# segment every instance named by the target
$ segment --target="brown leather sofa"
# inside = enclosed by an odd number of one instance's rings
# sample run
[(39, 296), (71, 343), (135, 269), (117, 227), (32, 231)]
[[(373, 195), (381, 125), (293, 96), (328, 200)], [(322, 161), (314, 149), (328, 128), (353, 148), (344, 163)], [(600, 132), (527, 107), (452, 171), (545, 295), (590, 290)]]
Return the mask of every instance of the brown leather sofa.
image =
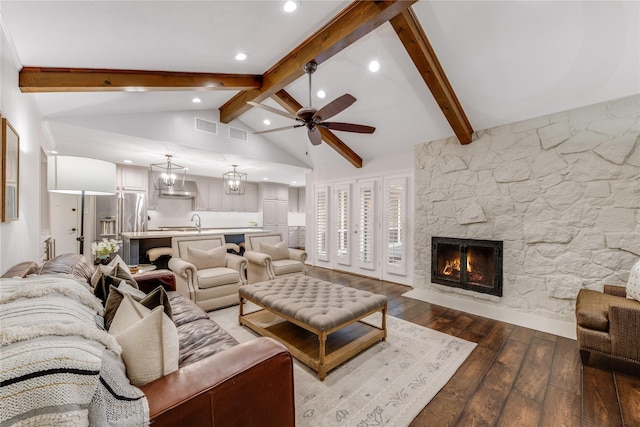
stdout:
[(576, 305), (577, 339), (583, 364), (588, 364), (591, 352), (595, 352), (623, 360), (640, 363), (640, 302), (626, 298), (626, 288), (621, 286), (605, 285), (603, 292), (583, 289), (578, 293)]
[[(151, 425), (156, 426), (274, 426), (282, 427), (295, 425), (295, 412), (293, 388), (293, 370), (292, 357), (283, 345), (269, 338), (259, 338), (240, 344), (223, 329), (209, 319), (207, 313), (190, 300), (177, 292), (168, 292), (174, 322), (177, 327), (180, 345), (179, 370), (140, 387), (148, 399)], [(79, 254), (66, 254), (53, 259), (40, 266), (31, 262), (18, 264), (6, 272), (3, 277), (24, 277), (29, 274), (69, 273), (89, 282), (94, 269), (93, 264)]]

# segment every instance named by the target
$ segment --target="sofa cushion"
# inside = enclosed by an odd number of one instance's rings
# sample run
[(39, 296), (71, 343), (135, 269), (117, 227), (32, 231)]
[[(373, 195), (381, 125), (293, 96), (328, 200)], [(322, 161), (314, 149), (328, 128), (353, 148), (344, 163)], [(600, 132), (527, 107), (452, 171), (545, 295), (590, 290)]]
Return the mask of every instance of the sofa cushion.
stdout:
[(217, 286), (236, 283), (240, 281), (239, 271), (225, 267), (219, 267), (217, 268), (211, 268), (200, 270), (197, 273), (199, 288), (204, 289), (211, 288)]
[(166, 292), (161, 285), (148, 294), (129, 286), (126, 282), (122, 281), (117, 288), (112, 286), (108, 295), (105, 306), (104, 319), (105, 328), (108, 330), (119, 307), (124, 298), (124, 294), (128, 293), (137, 301), (144, 306), (151, 310), (158, 306), (162, 306), (165, 313), (172, 320), (172, 310)]
[(200, 249), (189, 247), (187, 249), (187, 260), (195, 266), (197, 270), (219, 267), (226, 267), (226, 248), (223, 246), (204, 251)]
[(96, 285), (93, 289), (93, 292), (96, 297), (101, 300), (103, 306), (106, 306), (107, 301), (110, 291), (112, 287), (117, 288), (124, 280), (120, 278), (110, 275), (104, 274), (100, 276), (100, 279)]
[(293, 273), (301, 273), (304, 269), (304, 265), (299, 261), (286, 259), (284, 260), (278, 260), (272, 262), (273, 269), (276, 276)]
[(266, 254), (271, 256), (273, 262), (274, 261), (281, 260), (289, 258), (289, 254), (288, 247), (284, 241), (274, 245), (263, 242), (259, 242), (259, 251)]
[(633, 299), (640, 302), (640, 260), (631, 268), (626, 288), (626, 297), (629, 299)]
[(70, 274), (80, 279), (88, 284), (90, 283), (90, 279), (95, 270), (94, 264), (81, 254), (63, 254), (45, 262), (40, 269), (39, 275), (63, 273)]
[(179, 340), (176, 327), (160, 306), (150, 310), (137, 302), (128, 294), (124, 294), (124, 298), (119, 307), (111, 324), (110, 332), (116, 339), (122, 348), (122, 357), (127, 370), (127, 375), (133, 385), (140, 386), (177, 370), (179, 357)]

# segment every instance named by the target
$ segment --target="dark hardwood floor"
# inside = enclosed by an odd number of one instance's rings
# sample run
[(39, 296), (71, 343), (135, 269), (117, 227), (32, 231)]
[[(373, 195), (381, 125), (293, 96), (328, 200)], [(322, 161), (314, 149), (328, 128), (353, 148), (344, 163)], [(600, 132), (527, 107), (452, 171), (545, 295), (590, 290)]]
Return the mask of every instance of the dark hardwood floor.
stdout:
[(582, 367), (576, 341), (400, 296), (410, 287), (319, 268), (310, 267), (310, 276), (388, 296), (388, 314), (433, 329), (477, 343), (476, 348), (454, 376), (411, 423), (411, 427), (468, 426), (527, 426), (640, 427), (640, 366), (610, 360), (604, 356), (592, 355), (589, 366)]

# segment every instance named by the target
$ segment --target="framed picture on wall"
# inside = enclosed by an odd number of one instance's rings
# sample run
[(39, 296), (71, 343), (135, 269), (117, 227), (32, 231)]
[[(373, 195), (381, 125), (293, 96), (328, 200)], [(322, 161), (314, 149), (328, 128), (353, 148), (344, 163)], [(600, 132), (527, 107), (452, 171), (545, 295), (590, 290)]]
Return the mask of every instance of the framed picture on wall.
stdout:
[(17, 133), (5, 117), (0, 117), (2, 137), (1, 144), (0, 162), (1, 166), (0, 213), (0, 220), (3, 222), (17, 220), (19, 209), (19, 137)]

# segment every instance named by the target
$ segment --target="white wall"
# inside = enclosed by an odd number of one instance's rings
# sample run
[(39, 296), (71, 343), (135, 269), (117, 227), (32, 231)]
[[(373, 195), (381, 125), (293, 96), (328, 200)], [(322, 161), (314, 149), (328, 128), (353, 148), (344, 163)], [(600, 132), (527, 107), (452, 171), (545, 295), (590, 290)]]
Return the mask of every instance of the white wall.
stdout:
[(41, 118), (29, 95), (20, 93), (18, 86), (18, 71), (21, 66), (14, 57), (14, 49), (0, 13), (0, 111), (3, 117), (7, 118), (20, 136), (19, 181), (19, 220), (0, 224), (0, 275), (17, 263), (28, 260), (39, 261), (41, 194), (41, 146), (46, 138), (41, 127)]
[[(414, 286), (430, 301), (492, 317), (531, 327), (569, 336), (575, 333), (574, 319), (575, 299), (580, 288), (601, 289), (604, 283), (625, 285), (630, 268), (640, 256), (640, 94), (626, 98), (537, 118), (478, 132), (478, 139), (466, 146), (460, 145), (454, 137), (415, 146), (416, 222)], [(430, 283), (431, 236), (504, 240), (503, 297), (492, 297)]]

